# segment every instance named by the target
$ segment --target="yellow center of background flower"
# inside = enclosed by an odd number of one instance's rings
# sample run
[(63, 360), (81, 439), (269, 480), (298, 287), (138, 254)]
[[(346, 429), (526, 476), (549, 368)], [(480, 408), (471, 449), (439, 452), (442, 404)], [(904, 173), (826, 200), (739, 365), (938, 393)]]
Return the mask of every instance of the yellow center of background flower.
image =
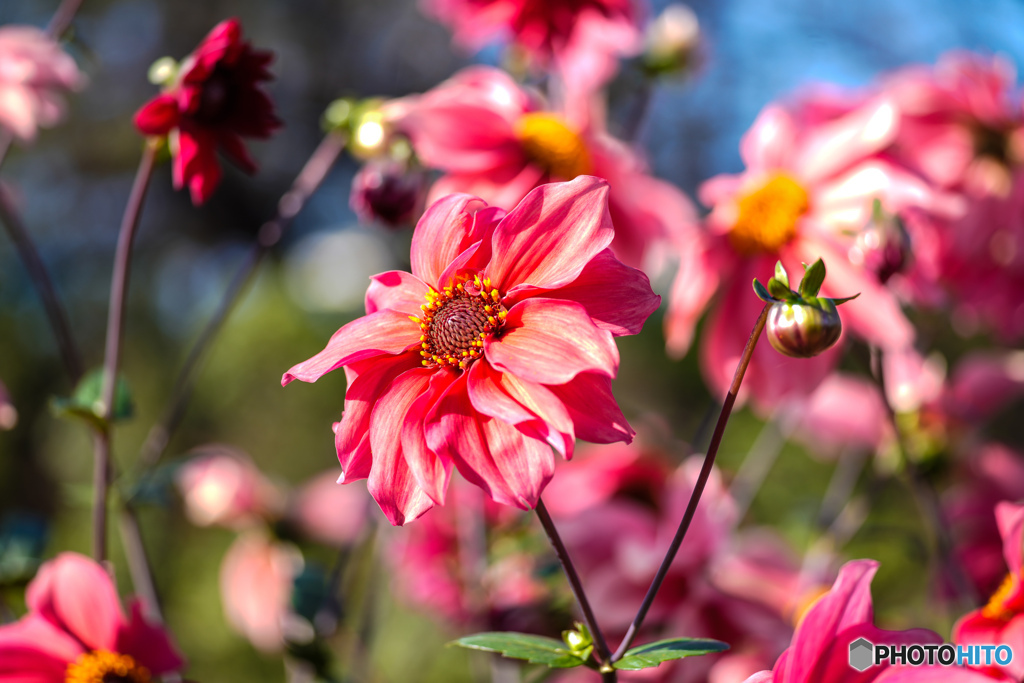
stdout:
[(132, 657), (103, 650), (83, 653), (77, 660), (69, 665), (66, 671), (65, 683), (150, 683), (151, 679), (149, 671), (144, 667), (138, 664)]
[(1008, 607), (1006, 603), (1015, 586), (1015, 578), (1013, 574), (1008, 574), (1000, 586), (992, 596), (989, 601), (982, 610), (983, 616), (989, 619), (1007, 621), (1015, 615), (1016, 611)]
[(747, 255), (776, 252), (796, 235), (798, 221), (809, 208), (808, 193), (792, 176), (778, 173), (758, 189), (742, 197), (739, 201), (737, 220), (729, 234), (730, 241), (736, 250)]
[(422, 315), (409, 317), (421, 327), (421, 347), (422, 365), (429, 367), (445, 366), (454, 369), (466, 369), (471, 363), (482, 355), (484, 340), (503, 325), (507, 312), (501, 301), (501, 297), (488, 278), (481, 279), (478, 275), (469, 280), (457, 281), (440, 292), (431, 289), (426, 295), (427, 303), (421, 305)]
[(518, 120), (516, 133), (528, 158), (555, 178), (568, 181), (580, 175), (588, 175), (591, 170), (591, 162), (589, 153), (581, 137), (566, 125), (564, 121), (555, 115), (547, 113), (531, 113), (523, 116)]

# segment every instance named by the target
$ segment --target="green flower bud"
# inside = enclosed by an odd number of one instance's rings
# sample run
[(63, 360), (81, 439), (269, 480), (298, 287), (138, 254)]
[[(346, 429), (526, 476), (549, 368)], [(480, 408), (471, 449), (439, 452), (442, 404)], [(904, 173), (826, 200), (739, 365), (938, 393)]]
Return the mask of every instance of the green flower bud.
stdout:
[(840, 337), (842, 328), (841, 320), (835, 305), (830, 299), (822, 298), (812, 302), (803, 303), (783, 301), (774, 303), (769, 312), (766, 325), (766, 333), (771, 346), (784, 355), (800, 358), (808, 358), (818, 355), (834, 345)]

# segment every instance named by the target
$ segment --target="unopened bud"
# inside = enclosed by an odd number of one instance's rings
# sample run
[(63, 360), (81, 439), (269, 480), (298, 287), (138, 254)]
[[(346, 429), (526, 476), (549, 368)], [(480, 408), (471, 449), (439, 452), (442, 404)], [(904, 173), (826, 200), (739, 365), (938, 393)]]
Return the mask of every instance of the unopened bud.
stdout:
[(422, 205), (426, 193), (427, 176), (425, 170), (391, 158), (376, 158), (366, 163), (354, 177), (350, 197), (350, 206), (362, 222), (379, 222), (392, 227), (398, 227), (411, 223)]
[(879, 281), (884, 284), (894, 275), (904, 270), (909, 264), (911, 256), (911, 248), (910, 237), (899, 216), (888, 213), (883, 209), (880, 201), (875, 200), (871, 220), (857, 236), (854, 244), (849, 251), (849, 257), (852, 263), (859, 265), (876, 274)]
[(153, 85), (166, 86), (172, 83), (177, 77), (179, 66), (178, 62), (170, 57), (162, 57), (154, 62), (150, 67), (148, 73), (148, 79)]
[(820, 299), (813, 304), (807, 303), (778, 302), (773, 305), (769, 313), (766, 325), (766, 332), (769, 342), (776, 350), (785, 355), (800, 358), (808, 358), (818, 355), (834, 345), (839, 338), (842, 330), (841, 320), (835, 305), (829, 299)]
[(689, 72), (693, 68), (700, 43), (700, 27), (696, 15), (689, 6), (682, 4), (670, 4), (648, 28), (645, 40), (646, 44), (643, 60), (644, 65), (648, 72), (654, 75)]

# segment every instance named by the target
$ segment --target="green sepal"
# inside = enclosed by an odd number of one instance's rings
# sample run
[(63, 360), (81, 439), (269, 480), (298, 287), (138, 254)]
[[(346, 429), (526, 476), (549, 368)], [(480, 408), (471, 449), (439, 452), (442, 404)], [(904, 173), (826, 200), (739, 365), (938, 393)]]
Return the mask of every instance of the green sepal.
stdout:
[(766, 303), (774, 303), (777, 301), (759, 281), (756, 277), (753, 281), (753, 288), (757, 296)]
[(774, 277), (771, 277), (767, 283), (769, 292), (775, 300), (792, 301), (797, 298), (795, 293), (785, 284)]
[[(101, 429), (105, 429), (107, 421), (103, 416), (104, 408), (101, 398), (104, 370), (99, 368), (84, 375), (70, 398), (52, 398), (50, 407), (58, 417), (70, 417), (84, 420)], [(114, 422), (131, 418), (134, 410), (133, 401), (127, 383), (120, 375), (116, 382), (114, 404), (109, 421)]]
[(860, 296), (860, 292), (856, 294), (848, 297), (838, 298), (834, 298), (830, 299), (832, 303), (836, 306), (838, 306), (842, 304), (857, 298)]
[(613, 664), (615, 669), (624, 670), (637, 670), (654, 667), (665, 661), (725, 651), (731, 647), (726, 643), (711, 639), (675, 638), (659, 641), (636, 647), (627, 651), (622, 658)]
[(816, 297), (826, 276), (826, 269), (823, 261), (820, 257), (807, 269), (799, 285), (799, 293), (803, 298), (808, 299)]
[(497, 653), (507, 658), (524, 660), (536, 664), (540, 664), (553, 668), (573, 668), (584, 664), (585, 660), (582, 656), (584, 651), (589, 655), (592, 648), (587, 648), (577, 653), (567, 648), (565, 643), (549, 637), (513, 632), (485, 632), (462, 637), (448, 644), (471, 649)]
[(788, 275), (781, 261), (777, 261), (775, 268), (775, 273), (774, 278), (783, 284), (787, 288), (791, 287), (790, 286)]

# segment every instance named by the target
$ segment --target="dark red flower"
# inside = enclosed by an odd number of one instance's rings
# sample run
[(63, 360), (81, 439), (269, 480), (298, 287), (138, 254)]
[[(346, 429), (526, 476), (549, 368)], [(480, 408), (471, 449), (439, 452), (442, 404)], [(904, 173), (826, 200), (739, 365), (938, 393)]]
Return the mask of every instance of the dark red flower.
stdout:
[(201, 205), (211, 196), (222, 176), (216, 153), (218, 148), (246, 172), (253, 173), (257, 168), (240, 137), (268, 138), (282, 123), (275, 115), (273, 103), (259, 87), (259, 82), (273, 79), (267, 68), (273, 57), (272, 52), (253, 49), (249, 43), (242, 41), (242, 30), (238, 19), (228, 19), (217, 25), (191, 54), (182, 61), (176, 77), (165, 87), (164, 92), (143, 106), (135, 115), (134, 124), (144, 135), (167, 136), (173, 160), (172, 170), (175, 187), (179, 190), (187, 184), (194, 204)]

